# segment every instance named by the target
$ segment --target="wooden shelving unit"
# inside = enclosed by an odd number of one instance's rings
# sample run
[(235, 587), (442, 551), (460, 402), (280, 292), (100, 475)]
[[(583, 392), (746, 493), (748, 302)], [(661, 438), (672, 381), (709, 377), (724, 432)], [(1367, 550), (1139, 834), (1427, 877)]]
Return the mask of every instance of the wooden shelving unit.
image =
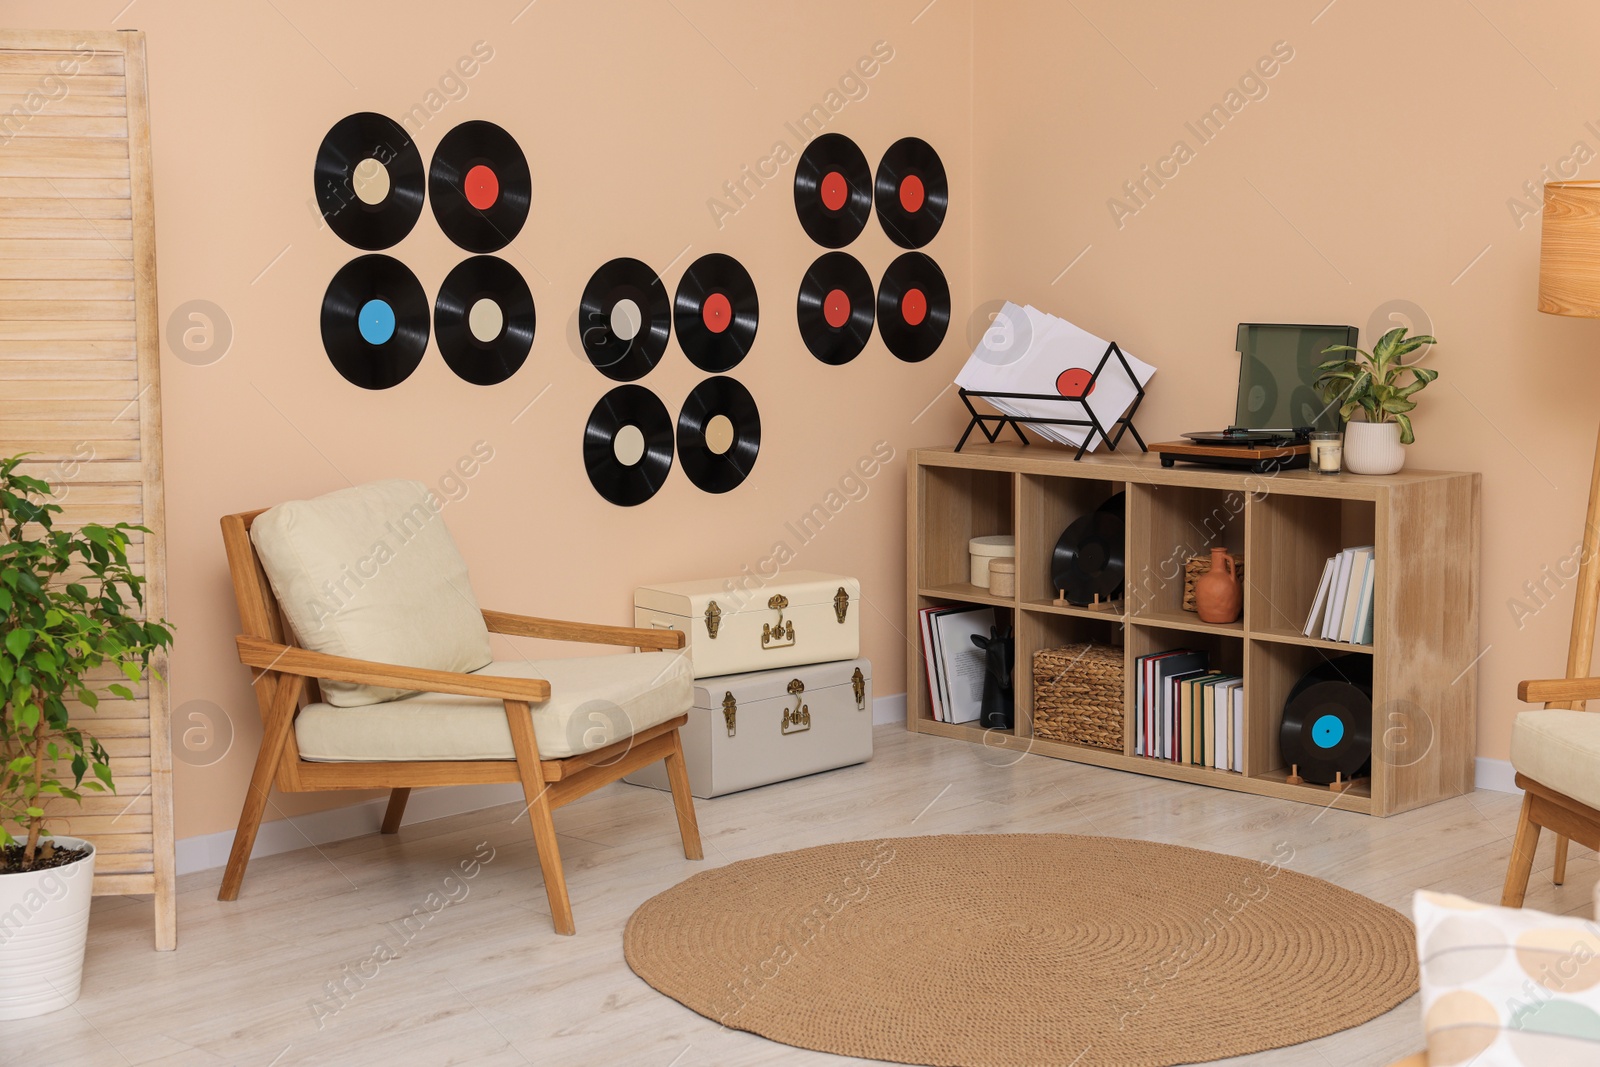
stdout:
[[(1385, 816), (1471, 791), (1474, 775), (1480, 507), (1478, 474), (1410, 470), (1383, 478), (1295, 471), (1266, 475), (1161, 465), (1154, 455), (1111, 454), (1076, 461), (1049, 446), (969, 445), (962, 451), (927, 449), (913, 451), (908, 486), (908, 630), (917, 645), (920, 608), (935, 604), (968, 603), (1009, 609), (1016, 629), (1017, 728), (1004, 732), (932, 719), (920, 646), (911, 648), (907, 714), (910, 730), (1175, 780)], [(1245, 771), (1234, 773), (1133, 755), (1133, 658), (1175, 647), (1204, 648), (1214, 664), (1245, 677)], [(1288, 688), (1317, 663), (1348, 654), (1372, 657), (1374, 711), (1372, 777), (1344, 793), (1289, 781), (1276, 740)], [(1122, 646), (1125, 654), (1125, 745), (1120, 752), (1033, 738), (1032, 652), (1086, 640)], [(1068, 523), (1124, 490), (1127, 495), (1126, 594), (1121, 613), (1055, 606), (1049, 574), (1050, 552)], [(1374, 644), (1361, 646), (1304, 637), (1300, 632), (1327, 557), (1350, 545), (1376, 546)], [(1219, 544), (1244, 557), (1244, 618), (1231, 625), (1210, 625), (1181, 608), (1184, 560)], [(1011, 532), (1017, 537), (1017, 596), (998, 598), (968, 583), (970, 537)]]

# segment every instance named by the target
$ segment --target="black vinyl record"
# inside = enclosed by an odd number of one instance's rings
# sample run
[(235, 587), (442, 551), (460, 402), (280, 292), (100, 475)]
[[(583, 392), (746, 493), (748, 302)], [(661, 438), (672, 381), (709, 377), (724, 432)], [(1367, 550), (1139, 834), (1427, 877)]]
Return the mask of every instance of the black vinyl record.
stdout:
[(1062, 592), (1070, 604), (1089, 605), (1097, 593), (1103, 601), (1121, 598), (1125, 580), (1125, 493), (1116, 493), (1095, 511), (1081, 516), (1067, 527), (1060, 537), (1053, 551), (1051, 563), (1051, 578), (1054, 588)]
[(1297, 766), (1300, 776), (1310, 783), (1322, 785), (1334, 783), (1337, 772), (1347, 779), (1365, 776), (1370, 770), (1372, 743), (1372, 657), (1354, 654), (1323, 662), (1303, 676), (1291, 690), (1284, 707), (1280, 731), (1280, 752), (1285, 765)]
[(736, 487), (748, 476), (756, 461), (760, 444), (760, 417), (753, 397), (743, 385), (731, 377), (717, 376), (702, 381), (686, 398), (677, 424), (677, 449), (684, 472), (697, 487), (709, 493), (724, 493)]
[(877, 314), (879, 329), (886, 345), (895, 356), (905, 362), (920, 362), (932, 355), (943, 341), (950, 321), (951, 301), (948, 284), (941, 270), (931, 258), (920, 252), (906, 252), (892, 262), (885, 272), (878, 293)]
[(366, 250), (379, 250), (393, 246), (410, 232), (420, 216), (424, 202), (424, 172), (420, 154), (404, 127), (387, 117), (373, 112), (360, 112), (341, 119), (326, 134), (317, 150), (314, 173), (315, 194), (322, 216), (334, 233), (347, 243)]
[(606, 376), (617, 381), (634, 381), (648, 373), (660, 361), (668, 343), (671, 327), (671, 303), (661, 278), (647, 265), (636, 259), (618, 258), (603, 264), (592, 276), (581, 297), (579, 327), (582, 346), (591, 363)]
[(520, 231), (528, 217), (531, 201), (531, 177), (526, 158), (515, 139), (498, 125), (480, 119), (461, 123), (446, 134), (435, 151), (428, 177), (428, 192), (439, 227), (458, 246), (476, 253), (494, 252), (508, 244)]
[(712, 253), (698, 259), (688, 267), (676, 292), (674, 320), (680, 346), (695, 366), (710, 372), (724, 372), (738, 365), (749, 352), (756, 336), (759, 314), (757, 293), (751, 276), (737, 260), (724, 254)]
[(330, 281), (321, 308), (321, 334), (326, 352), (338, 372), (351, 383), (366, 389), (385, 389), (403, 382), (418, 366), (426, 349), (430, 331), (428, 302), (422, 285), (406, 266), (388, 255), (368, 254), (348, 262)]
[(875, 191), (878, 218), (884, 231), (894, 243), (906, 248), (919, 248), (930, 242), (939, 231), (948, 209), (948, 183), (944, 167), (937, 153), (927, 142), (915, 137), (907, 137), (895, 142), (885, 153), (876, 172)]
[(434, 306), (434, 321), (439, 349), (449, 367), (464, 380), (477, 385), (496, 385), (508, 379), (524, 364), (533, 343), (536, 324), (535, 304), (529, 286), (512, 264), (493, 256), (476, 256), (459, 263), (444, 279)]
[(607, 392), (593, 408), (584, 432), (583, 458), (591, 483), (604, 499), (619, 506), (635, 506), (651, 498), (666, 480), (673, 462), (673, 426), (670, 414), (660, 399), (651, 391), (638, 385), (621, 385)]
[(829, 365), (842, 365), (854, 359), (864, 348), (871, 334), (874, 320), (872, 278), (855, 258), (844, 252), (829, 252), (814, 260), (803, 277), (798, 296), (797, 316), (801, 335), (811, 353), (819, 360)]
[(796, 212), (804, 230), (818, 244), (831, 248), (842, 248), (860, 235), (867, 223), (872, 207), (872, 175), (869, 162), (858, 146), (850, 138), (834, 133), (820, 135), (810, 142), (797, 163), (794, 184)]

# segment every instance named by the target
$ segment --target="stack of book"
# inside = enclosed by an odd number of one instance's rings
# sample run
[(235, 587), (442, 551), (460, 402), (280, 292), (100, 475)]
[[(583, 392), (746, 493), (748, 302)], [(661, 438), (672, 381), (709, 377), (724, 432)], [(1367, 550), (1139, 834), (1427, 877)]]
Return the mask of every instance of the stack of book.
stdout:
[(1209, 668), (1207, 652), (1187, 649), (1176, 649), (1135, 658), (1136, 729), (1135, 751), (1137, 755), (1234, 772), (1243, 772), (1244, 696), (1242, 677)]
[(979, 720), (987, 666), (986, 653), (972, 643), (973, 634), (988, 638), (997, 621), (993, 607), (976, 608), (949, 606), (922, 608), (920, 618), (925, 666), (927, 672), (931, 710), (935, 719), (942, 722), (962, 723)]
[(1370, 646), (1373, 640), (1373, 608), (1376, 565), (1373, 546), (1359, 546), (1345, 549), (1327, 560), (1315, 599), (1303, 629), (1303, 636)]

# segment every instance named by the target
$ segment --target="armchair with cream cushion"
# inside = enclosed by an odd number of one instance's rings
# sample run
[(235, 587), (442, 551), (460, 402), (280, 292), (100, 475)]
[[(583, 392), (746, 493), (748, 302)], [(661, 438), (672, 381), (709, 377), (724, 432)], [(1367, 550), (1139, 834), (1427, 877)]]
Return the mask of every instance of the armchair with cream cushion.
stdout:
[[(556, 931), (574, 932), (551, 812), (556, 808), (656, 760), (665, 762), (686, 857), (701, 859), (700, 841), (677, 732), (694, 700), (683, 633), (554, 621), (479, 609), (464, 563), (443, 521), (439, 500), (420, 482), (386, 480), (221, 520), (243, 630), (237, 641), (241, 661), (252, 668), (265, 730), (219, 898), (236, 900), (271, 786), (288, 791), (388, 788), (392, 792), (382, 831), (397, 832), (411, 787), (507, 782), (523, 786)], [(635, 647), (638, 653), (553, 660), (494, 659), (489, 633)]]

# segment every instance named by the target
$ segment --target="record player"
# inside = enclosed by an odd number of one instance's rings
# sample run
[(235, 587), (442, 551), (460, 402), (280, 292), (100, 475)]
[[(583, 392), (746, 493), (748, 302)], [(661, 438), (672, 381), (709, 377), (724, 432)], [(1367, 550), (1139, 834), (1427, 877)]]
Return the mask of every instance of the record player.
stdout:
[(1340, 430), (1341, 424), (1337, 404), (1322, 401), (1314, 387), (1326, 348), (1337, 345), (1356, 346), (1358, 330), (1355, 326), (1242, 323), (1238, 325), (1236, 348), (1241, 358), (1234, 425), (1222, 430), (1185, 433), (1182, 440), (1153, 444), (1150, 449), (1158, 453), (1164, 468), (1178, 462), (1263, 473), (1309, 467), (1309, 435), (1316, 430)]

